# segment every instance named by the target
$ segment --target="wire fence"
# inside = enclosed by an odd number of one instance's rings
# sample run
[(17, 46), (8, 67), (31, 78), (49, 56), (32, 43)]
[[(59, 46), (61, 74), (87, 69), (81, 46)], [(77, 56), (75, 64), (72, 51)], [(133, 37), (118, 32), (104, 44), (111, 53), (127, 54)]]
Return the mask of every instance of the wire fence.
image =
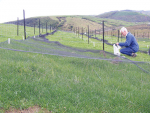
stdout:
[[(3, 37), (7, 37), (9, 38), (11, 33), (11, 37), (15, 38), (20, 36), (22, 39), (26, 39), (29, 36), (42, 35), (40, 34), (51, 33), (53, 30), (58, 29), (63, 30), (63, 27), (62, 27), (66, 21), (65, 17), (58, 17), (58, 18), (60, 22), (58, 24), (58, 22), (53, 20), (48, 17), (46, 17), (43, 21), (43, 18), (38, 18), (26, 19), (25, 16), (25, 11), (23, 11), (24, 16), (24, 20), (19, 20), (17, 17), (17, 21), (9, 22), (8, 22), (4, 24), (0, 24), (0, 34), (1, 40)], [(125, 41), (125, 37), (124, 37), (121, 35), (119, 30), (116, 29), (118, 28), (109, 28), (104, 25), (105, 22), (104, 21), (100, 23), (101, 28), (100, 26), (101, 29), (91, 29), (89, 25), (88, 24), (87, 28), (83, 28), (71, 26), (69, 30), (73, 31), (79, 38), (79, 35), (82, 35), (82, 40), (84, 35), (88, 37), (88, 44), (89, 42), (89, 38), (98, 39), (96, 40), (102, 41), (103, 45), (103, 50), (105, 50), (104, 42), (105, 43), (109, 45), (112, 45), (113, 43)], [(130, 31), (136, 38), (139, 43), (140, 49), (139, 51), (144, 53), (149, 54), (149, 50), (150, 46), (149, 42), (150, 42), (149, 36), (149, 32), (148, 30), (144, 31), (143, 30), (139, 31), (129, 29), (129, 33)], [(144, 27), (148, 29), (149, 27), (149, 25), (148, 25)]]
[[(75, 48), (68, 46), (63, 45), (60, 43), (56, 41), (49, 41), (45, 36), (52, 35), (58, 30), (54, 30), (53, 32), (44, 34), (43, 35), (39, 35), (31, 37), (28, 37), (25, 41), (23, 40), (17, 40), (11, 39), (11, 40), (0, 43), (0, 48), (16, 51), (27, 52), (37, 53), (53, 55), (62, 56), (73, 57), (82, 58), (91, 59), (95, 59), (106, 60), (114, 62), (126, 62), (135, 64), (139, 68), (145, 72), (148, 73), (150, 73), (149, 71), (149, 67), (150, 67), (148, 62), (146, 63), (147, 62), (132, 61), (126, 58), (117, 56), (112, 53), (101, 50), (83, 49)], [(113, 44), (111, 44), (106, 41), (105, 42), (106, 44), (111, 45)], [(41, 42), (45, 42), (46, 43), (41, 43)], [(101, 41), (103, 40), (97, 39)], [(142, 67), (143, 66), (145, 67)]]
[[(90, 38), (95, 39), (100, 41), (103, 42), (108, 45), (112, 45), (117, 42), (125, 42), (126, 38), (125, 40), (125, 37), (121, 36), (120, 31), (121, 30), (116, 30), (116, 33), (113, 34), (111, 30), (110, 32), (112, 33), (108, 33), (107, 31), (102, 32), (102, 30), (97, 30), (91, 31), (89, 30), (89, 26), (88, 26), (86, 31), (84, 30), (82, 29), (84, 28), (78, 29), (80, 28), (76, 28), (73, 30), (79, 38), (79, 34), (82, 35), (82, 39), (83, 39), (83, 35), (87, 36), (88, 37), (88, 41), (89, 39)], [(139, 52), (145, 53), (146, 54), (150, 54), (149, 52), (150, 44), (150, 40), (149, 38), (145, 38), (135, 37), (137, 41), (138, 42), (140, 47)], [(103, 51), (104, 49), (104, 44), (103, 46)], [(89, 44), (89, 40), (88, 42)], [(104, 26), (103, 27), (104, 29)]]
[[(10, 36), (14, 39), (20, 39), (22, 38), (23, 40), (27, 38), (26, 37), (39, 35), (39, 36), (46, 33), (51, 33), (53, 30), (58, 29), (63, 29), (63, 27), (62, 27), (66, 21), (66, 19), (64, 18), (58, 18), (60, 22), (61, 23), (57, 23), (56, 21), (53, 22), (52, 23), (50, 18), (46, 17), (45, 21), (42, 20), (42, 18), (40, 19), (35, 18), (31, 20), (32, 19), (26, 19), (25, 16), (25, 11), (23, 11), (24, 16), (24, 20), (19, 20), (17, 17), (17, 21), (9, 22), (8, 22), (4, 24), (0, 24), (0, 35), (1, 39), (7, 39), (4, 37), (10, 38)], [(116, 30), (116, 28), (105, 28), (104, 22), (105, 21), (101, 22), (101, 29), (96, 30), (91, 30), (89, 25), (85, 28), (73, 27), (73, 26), (69, 29), (72, 30), (79, 38), (79, 35), (82, 35), (82, 39), (83, 41), (83, 36), (86, 36), (88, 40), (88, 45), (89, 43), (89, 39), (92, 38), (102, 42), (103, 44), (103, 52), (105, 49), (105, 44), (110, 45), (112, 45), (117, 42), (125, 41), (125, 37), (124, 37), (121, 35), (119, 30)], [(143, 32), (143, 36), (141, 39), (141, 33), (137, 32), (137, 36), (136, 38), (138, 42), (140, 47), (139, 52), (142, 52), (146, 54), (150, 54), (149, 52), (150, 50), (150, 46), (149, 42), (150, 42), (149, 36), (149, 32), (147, 33)], [(148, 38), (144, 38), (144, 36), (148, 36)], [(133, 34), (135, 35), (135, 29)], [(149, 27), (148, 24), (147, 26)]]

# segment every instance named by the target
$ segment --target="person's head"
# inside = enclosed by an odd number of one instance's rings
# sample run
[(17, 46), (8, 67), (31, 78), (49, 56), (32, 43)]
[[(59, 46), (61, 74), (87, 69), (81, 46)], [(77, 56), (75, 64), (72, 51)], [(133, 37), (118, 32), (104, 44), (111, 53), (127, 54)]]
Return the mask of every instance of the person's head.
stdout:
[(126, 36), (128, 32), (126, 28), (124, 27), (122, 27), (120, 31), (123, 36)]

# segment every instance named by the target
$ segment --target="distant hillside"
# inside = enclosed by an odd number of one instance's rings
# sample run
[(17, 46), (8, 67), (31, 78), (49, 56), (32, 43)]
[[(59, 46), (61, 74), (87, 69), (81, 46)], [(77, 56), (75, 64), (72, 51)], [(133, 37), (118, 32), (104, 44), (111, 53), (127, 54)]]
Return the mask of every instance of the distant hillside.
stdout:
[(136, 11), (142, 14), (144, 14), (150, 16), (150, 11), (149, 11), (139, 10), (141, 11)]
[[(33, 26), (35, 25), (37, 28), (39, 25), (39, 19), (40, 21), (40, 25), (43, 26), (44, 29), (46, 26), (46, 22), (49, 27), (49, 25), (54, 26), (56, 26), (60, 23), (58, 21), (53, 19), (48, 16), (44, 16), (46, 17), (40, 17), (26, 18), (26, 21), (25, 19), (26, 26), (34, 27)], [(20, 25), (24, 25), (24, 20), (19, 20), (18, 24)], [(8, 23), (17, 24), (17, 21), (13, 21), (9, 22), (6, 22), (6, 25)]]
[[(142, 22), (136, 23), (124, 21), (122, 20), (111, 19), (108, 17), (115, 17), (117, 15), (122, 15), (123, 13), (118, 13), (117, 11), (113, 11), (113, 12), (106, 13), (103, 17), (105, 16), (105, 18), (101, 18), (94, 16), (88, 15), (90, 16), (82, 15), (74, 15), (68, 16), (70, 15), (64, 16), (48, 16), (38, 17), (26, 18), (25, 22), (26, 24), (26, 26), (34, 27), (34, 24), (37, 27), (39, 27), (39, 19), (40, 21), (40, 27), (42, 28), (46, 28), (46, 22), (47, 24), (47, 28), (49, 29), (51, 24), (51, 26), (52, 28), (57, 27), (57, 29), (69, 31), (80, 28), (79, 29), (83, 28), (84, 32), (86, 31), (88, 26), (89, 26), (90, 30), (95, 31), (95, 29), (98, 30), (102, 30), (102, 22), (104, 21), (105, 30), (108, 31), (112, 29), (115, 30), (115, 29), (119, 29), (123, 26), (127, 27), (132, 26), (143, 24), (145, 24)], [(17, 24), (17, 21), (10, 21), (12, 22), (8, 22), (5, 24)], [(19, 20), (19, 25), (24, 25), (24, 20)], [(139, 13), (137, 14), (144, 15)], [(123, 16), (126, 14), (124, 12), (124, 15)], [(133, 13), (137, 13), (137, 12), (135, 12)], [(80, 31), (81, 33), (81, 30)]]
[(146, 22), (150, 21), (150, 16), (147, 15), (136, 11), (128, 10), (124, 10), (122, 11), (114, 11), (108, 12), (97, 16), (95, 17), (104, 18), (113, 19), (126, 21), (129, 22)]
[[(119, 21), (117, 21), (113, 19), (108, 19), (98, 18), (94, 16), (82, 16), (76, 15), (78, 16), (74, 15), (75, 16), (71, 15), (73, 16), (48, 16), (38, 17), (26, 18), (26, 21), (25, 19), (26, 26), (34, 27), (35, 24), (35, 27), (39, 27), (39, 21), (40, 19), (40, 24), (41, 28), (46, 28), (46, 22), (49, 29), (50, 24), (53, 27), (57, 27), (58, 29), (65, 30), (73, 30), (73, 28), (82, 28), (87, 29), (88, 24), (91, 30), (99, 29), (102, 29), (102, 21), (105, 21), (105, 28), (112, 27), (116, 27), (123, 26), (128, 25), (126, 26), (132, 25), (132, 23), (118, 20)], [(11, 24), (9, 23), (17, 25), (17, 23), (20, 25), (24, 25), (24, 20), (19, 20), (19, 22), (16, 21), (6, 22), (6, 24)]]

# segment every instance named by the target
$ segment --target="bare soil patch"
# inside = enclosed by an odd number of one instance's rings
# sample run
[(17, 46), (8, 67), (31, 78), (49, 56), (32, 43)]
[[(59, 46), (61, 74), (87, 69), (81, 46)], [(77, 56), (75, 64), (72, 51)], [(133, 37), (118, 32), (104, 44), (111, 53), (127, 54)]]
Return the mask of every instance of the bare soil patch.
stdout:
[(22, 110), (12, 109), (5, 111), (5, 113), (40, 113), (38, 112), (43, 113), (52, 113), (52, 112), (45, 109), (42, 109), (38, 106), (32, 106), (34, 107), (30, 107), (27, 109)]

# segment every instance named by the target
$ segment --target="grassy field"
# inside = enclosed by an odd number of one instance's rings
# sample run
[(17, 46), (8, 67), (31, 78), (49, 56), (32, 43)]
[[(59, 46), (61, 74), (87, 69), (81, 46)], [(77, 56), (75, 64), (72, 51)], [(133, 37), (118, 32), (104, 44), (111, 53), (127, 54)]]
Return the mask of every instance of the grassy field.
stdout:
[[(17, 39), (15, 40), (20, 40), (25, 39), (24, 34), (24, 26), (19, 26), (18, 35), (17, 37), (17, 25), (9, 24), (0, 24), (0, 42), (2, 42), (8, 40), (8, 38)], [(39, 28), (35, 28), (35, 35), (34, 32), (34, 27), (26, 27), (26, 38), (29, 36), (39, 35)], [(46, 29), (40, 29), (40, 33), (44, 33), (42, 34), (46, 33)]]
[[(103, 50), (103, 44), (102, 42), (95, 39), (90, 38), (89, 41), (89, 45), (88, 42), (88, 37), (84, 35), (82, 41), (82, 35), (77, 36), (79, 35), (77, 34), (65, 32), (59, 31), (58, 32), (54, 34), (56, 35), (51, 35), (47, 37), (50, 41), (58, 41), (63, 44), (66, 45), (73, 47), (85, 48), (88, 49)], [(124, 56), (132, 60), (137, 61), (143, 61), (148, 62), (150, 61), (150, 57), (147, 54), (138, 52), (137, 53), (139, 57), (133, 58), (126, 55)], [(113, 44), (114, 42), (115, 44), (118, 40), (118, 38), (117, 37), (105, 36), (105, 39), (109, 41), (109, 42)], [(148, 51), (147, 45), (149, 45), (149, 41), (147, 42), (140, 41), (138, 42), (140, 47), (141, 48), (145, 50), (147, 49)], [(109, 45), (105, 44), (104, 47), (105, 45), (105, 51), (113, 53), (113, 47)], [(99, 38), (100, 39), (102, 39), (102, 36), (101, 35), (97, 35), (95, 36)], [(119, 40), (123, 42), (126, 40), (123, 38)]]
[[(141, 70), (135, 65), (131, 63), (117, 63), (115, 64), (109, 61), (68, 57), (64, 57), (32, 53), (27, 53), (0, 49), (0, 104), (0, 112), (5, 112), (6, 110), (19, 109), (19, 110), (26, 109), (32, 106), (38, 106), (43, 109), (46, 109), (54, 113), (58, 112), (60, 113), (64, 112), (69, 113), (82, 113), (115, 112), (128, 113), (139, 112), (146, 113), (150, 112), (150, 76), (146, 73)], [(90, 39), (90, 44), (87, 44), (87, 37), (84, 36), (84, 40), (73, 33), (59, 31), (55, 34), (47, 37), (50, 41), (58, 41), (64, 44), (69, 46), (76, 47), (91, 49), (102, 49), (102, 43), (93, 39)], [(138, 53), (138, 57), (134, 58), (125, 56), (131, 60), (144, 61), (150, 62), (148, 54)], [(113, 51), (111, 46), (106, 46), (105, 50), (111, 52)], [(117, 39), (113, 36), (111, 39), (112, 43)], [(22, 39), (22, 37), (18, 38), (12, 37), (11, 34), (8, 36), (16, 39)], [(93, 46), (93, 42), (95, 42), (95, 46)], [(108, 39), (111, 37), (105, 37)], [(6, 39), (9, 37), (4, 37)]]

